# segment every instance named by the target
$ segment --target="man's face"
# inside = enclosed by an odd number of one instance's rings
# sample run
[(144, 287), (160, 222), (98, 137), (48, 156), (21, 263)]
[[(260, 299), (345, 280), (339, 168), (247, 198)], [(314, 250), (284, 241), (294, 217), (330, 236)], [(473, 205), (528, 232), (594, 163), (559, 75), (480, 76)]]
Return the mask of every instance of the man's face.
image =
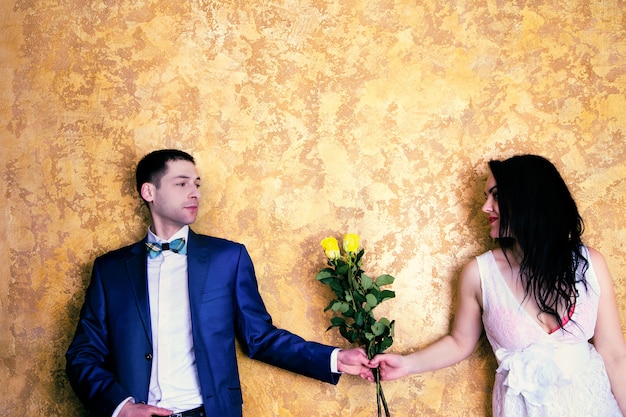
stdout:
[(176, 160), (167, 162), (167, 171), (161, 179), (158, 187), (151, 183), (144, 183), (141, 189), (142, 197), (147, 201), (150, 208), (154, 228), (153, 232), (162, 239), (168, 239), (182, 227), (194, 222), (198, 211), (200, 194), (199, 190), (200, 180), (196, 167), (192, 162), (185, 160)]

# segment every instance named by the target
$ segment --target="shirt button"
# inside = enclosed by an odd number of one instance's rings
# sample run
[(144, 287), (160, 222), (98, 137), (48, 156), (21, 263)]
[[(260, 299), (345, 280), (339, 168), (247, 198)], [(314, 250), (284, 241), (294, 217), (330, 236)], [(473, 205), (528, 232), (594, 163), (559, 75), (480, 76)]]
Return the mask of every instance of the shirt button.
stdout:
[(148, 353), (145, 356), (146, 360), (151, 361), (152, 359), (152, 354)]

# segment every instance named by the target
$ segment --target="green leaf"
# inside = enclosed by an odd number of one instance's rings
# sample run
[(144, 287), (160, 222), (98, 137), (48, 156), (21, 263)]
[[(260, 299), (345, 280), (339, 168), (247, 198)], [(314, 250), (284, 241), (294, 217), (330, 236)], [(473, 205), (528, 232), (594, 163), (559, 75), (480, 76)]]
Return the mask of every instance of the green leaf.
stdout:
[(393, 343), (393, 339), (390, 337), (386, 337), (379, 343), (378, 348), (379, 346), (379, 352), (377, 353), (381, 353), (383, 352), (390, 347)]
[(327, 306), (324, 310), (324, 312), (325, 312), (332, 308), (332, 306), (338, 301), (336, 300), (332, 300)]
[(349, 265), (345, 263), (342, 263), (338, 265), (336, 269), (336, 274), (339, 275), (344, 276), (347, 274), (349, 267)]
[(349, 341), (351, 341), (352, 336), (351, 335), (349, 331), (348, 331), (346, 327), (340, 327), (340, 333), (343, 337)]
[(342, 304), (342, 302), (338, 301), (334, 301), (331, 307), (334, 312), (340, 311), (339, 310)]
[(316, 277), (316, 280), (321, 280), (327, 278), (335, 277), (335, 270), (330, 268), (325, 268), (318, 273)]
[(380, 286), (392, 284), (394, 281), (394, 277), (390, 275), (386, 274), (382, 274), (384, 275), (380, 275), (376, 280), (376, 283)]
[(367, 294), (366, 297), (366, 301), (370, 308), (374, 308), (378, 303), (378, 301), (375, 295), (371, 294)]
[(345, 325), (345, 319), (344, 319), (340, 317), (334, 317), (330, 319), (333, 326), (338, 326)]
[(368, 290), (373, 287), (372, 286), (373, 282), (371, 278), (368, 276), (364, 274), (362, 274), (361, 277), (361, 284), (363, 288), (363, 289)]
[(365, 315), (363, 311), (357, 311), (357, 312), (355, 316), (355, 323), (358, 327), (362, 327), (364, 322), (364, 315)]
[(390, 327), (390, 321), (386, 318), (384, 317), (379, 319), (379, 323), (387, 327)]
[(356, 263), (359, 264), (364, 254), (364, 249), (362, 248), (359, 252), (356, 257)]
[(372, 327), (372, 332), (373, 332), (375, 336), (379, 336), (383, 334), (387, 328), (388, 327), (384, 324), (380, 322), (376, 322)]
[(338, 279), (334, 278), (328, 282), (328, 284), (335, 293), (339, 296), (343, 290), (341, 283)]
[(354, 300), (357, 304), (358, 305), (362, 304), (366, 302), (366, 298), (365, 295), (358, 292), (353, 292), (352, 295), (354, 299)]
[(373, 313), (371, 311), (366, 314), (364, 328), (365, 328), (369, 330), (371, 327), (376, 321), (376, 320)]
[(350, 305), (348, 303), (342, 302), (339, 310), (340, 312), (345, 314), (346, 313), (350, 310)]
[(383, 290), (379, 295), (380, 302), (384, 301), (388, 299), (395, 298), (395, 292), (390, 290)]

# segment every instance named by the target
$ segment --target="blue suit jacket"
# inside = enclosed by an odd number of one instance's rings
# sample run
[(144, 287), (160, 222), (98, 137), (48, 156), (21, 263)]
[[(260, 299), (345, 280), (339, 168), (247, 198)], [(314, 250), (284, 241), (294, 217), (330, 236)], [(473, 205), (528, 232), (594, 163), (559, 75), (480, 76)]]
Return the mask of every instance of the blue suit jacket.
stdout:
[[(333, 347), (305, 341), (298, 336), (274, 326), (260, 296), (252, 262), (244, 246), (230, 241), (196, 234), (190, 229), (188, 247), (188, 280), (195, 356), (203, 399), (208, 416), (242, 416), (242, 397), (236, 358), (235, 339), (237, 335), (244, 350), (251, 357), (309, 377), (336, 384), (340, 376), (330, 372), (330, 357)], [(68, 379), (79, 398), (92, 413), (98, 416), (108, 417), (125, 398), (132, 397), (138, 402), (147, 401), (152, 359), (151, 329), (147, 279), (147, 254), (144, 240), (101, 256), (95, 260), (90, 284), (87, 291), (74, 338), (66, 354)]]

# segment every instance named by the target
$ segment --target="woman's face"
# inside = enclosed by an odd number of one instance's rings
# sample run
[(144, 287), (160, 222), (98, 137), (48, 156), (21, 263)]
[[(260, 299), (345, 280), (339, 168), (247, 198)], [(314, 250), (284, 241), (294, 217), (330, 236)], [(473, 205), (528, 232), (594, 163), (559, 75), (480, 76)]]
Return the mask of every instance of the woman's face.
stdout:
[(494, 239), (499, 238), (500, 219), (500, 215), (498, 201), (498, 195), (497, 184), (493, 174), (490, 173), (487, 179), (484, 192), (486, 197), (486, 201), (482, 207), (483, 212), (487, 213), (490, 226), (490, 237)]

